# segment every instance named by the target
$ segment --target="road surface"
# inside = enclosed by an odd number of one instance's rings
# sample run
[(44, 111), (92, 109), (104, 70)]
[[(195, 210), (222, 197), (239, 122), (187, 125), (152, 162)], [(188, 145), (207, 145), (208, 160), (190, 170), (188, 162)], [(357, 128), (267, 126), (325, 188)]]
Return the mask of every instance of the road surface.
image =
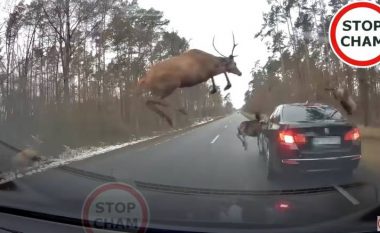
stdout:
[(369, 181), (374, 182), (378, 180), (379, 176), (367, 171), (365, 167), (361, 166), (355, 175), (353, 180), (346, 177), (342, 177), (332, 174), (327, 176), (323, 174), (308, 175), (306, 179), (295, 177), (272, 182), (268, 182), (265, 176), (265, 160), (259, 156), (256, 138), (248, 137), (248, 151), (244, 150), (236, 135), (238, 125), (247, 118), (237, 113), (230, 116), (191, 130), (130, 150), (123, 150), (96, 157), (73, 164), (74, 167), (114, 177), (118, 180), (131, 182), (140, 181), (170, 185), (184, 186), (200, 188), (251, 190), (267, 190), (283, 188), (308, 188), (357, 181)]
[[(0, 194), (0, 204), (13, 206), (57, 214), (79, 217), (82, 204), (87, 195), (100, 184), (111, 181), (125, 182), (137, 186), (144, 184), (148, 186), (152, 184), (168, 187), (184, 187), (202, 190), (208, 190), (211, 194), (203, 200), (188, 195), (184, 197), (177, 195), (154, 192), (154, 188), (140, 190), (146, 197), (151, 207), (151, 211), (159, 216), (160, 210), (165, 209), (169, 219), (183, 215), (174, 207), (180, 205), (182, 213), (184, 208), (190, 210), (195, 200), (199, 201), (197, 208), (211, 204), (210, 200), (236, 204), (240, 199), (235, 197), (225, 196), (212, 196), (212, 192), (223, 190), (227, 192), (234, 191), (240, 194), (245, 191), (290, 190), (325, 187), (334, 187), (334, 192), (324, 197), (320, 196), (311, 198), (295, 197), (297, 201), (302, 199), (303, 208), (319, 204), (329, 206), (333, 204), (331, 214), (338, 210), (349, 211), (374, 205), (377, 198), (372, 190), (378, 185), (380, 174), (375, 170), (370, 170), (365, 165), (371, 162), (364, 156), (362, 163), (353, 178), (341, 177), (335, 174), (322, 173), (310, 175), (299, 175), (282, 178), (276, 181), (270, 182), (265, 178), (265, 162), (258, 154), (256, 138), (248, 138), (248, 151), (244, 150), (236, 135), (238, 124), (247, 119), (239, 113), (235, 113), (226, 117), (189, 130), (182, 131), (130, 147), (121, 149), (80, 161), (72, 163), (68, 166), (52, 169), (36, 174), (18, 179), (11, 185), (3, 185)], [(369, 187), (356, 189), (345, 189), (343, 185), (358, 182), (370, 183)], [(325, 216), (326, 208), (320, 211)], [(343, 212), (336, 212), (337, 216), (341, 216)], [(169, 213), (169, 206), (175, 206), (170, 208), (173, 213)]]

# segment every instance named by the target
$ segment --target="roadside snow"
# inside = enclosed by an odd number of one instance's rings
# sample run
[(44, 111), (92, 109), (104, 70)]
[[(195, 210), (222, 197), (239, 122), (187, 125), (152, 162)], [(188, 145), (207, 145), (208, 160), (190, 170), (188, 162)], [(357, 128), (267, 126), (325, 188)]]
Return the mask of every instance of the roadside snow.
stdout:
[(7, 173), (3, 173), (1, 177), (0, 184), (15, 180), (16, 178), (20, 178), (26, 175), (30, 175), (48, 170), (49, 169), (57, 167), (68, 164), (73, 162), (82, 160), (98, 155), (102, 154), (122, 148), (156, 138), (157, 136), (151, 137), (146, 137), (136, 140), (120, 144), (113, 145), (100, 147), (85, 147), (74, 149), (67, 147), (65, 151), (56, 157), (58, 158), (53, 158), (36, 163), (34, 166), (21, 169), (17, 171), (12, 171)]
[(208, 117), (202, 120), (195, 121), (191, 126), (192, 127), (205, 124), (209, 122), (214, 120), (214, 118)]
[[(54, 158), (47, 159), (40, 162), (35, 162), (34, 166), (28, 167), (16, 171), (12, 171), (0, 174), (0, 184), (3, 184), (25, 176), (27, 176), (45, 171), (49, 169), (69, 164), (73, 162), (83, 160), (91, 157), (109, 152), (126, 147), (139, 143), (153, 139), (166, 134), (164, 133), (156, 136), (146, 137), (128, 142), (119, 144), (105, 146), (95, 147), (84, 147), (72, 149), (67, 146), (65, 151)], [(214, 118), (204, 118), (206, 119), (195, 121), (189, 128), (205, 124), (209, 122), (214, 120)], [(179, 130), (170, 131), (169, 133), (181, 130), (183, 129), (177, 129)]]

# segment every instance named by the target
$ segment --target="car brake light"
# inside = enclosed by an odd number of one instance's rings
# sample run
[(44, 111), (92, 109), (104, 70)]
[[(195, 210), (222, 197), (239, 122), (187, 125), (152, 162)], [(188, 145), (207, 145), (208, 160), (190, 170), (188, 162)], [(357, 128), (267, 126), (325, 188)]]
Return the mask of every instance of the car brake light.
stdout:
[(354, 141), (359, 140), (360, 136), (360, 133), (358, 128), (354, 128), (352, 129), (345, 134), (344, 139), (344, 140), (349, 141)]
[(280, 131), (279, 134), (279, 138), (282, 143), (289, 144), (294, 144), (292, 143), (300, 144), (304, 144), (306, 143), (306, 139), (305, 135), (296, 133), (290, 130), (286, 130), (284, 131)]

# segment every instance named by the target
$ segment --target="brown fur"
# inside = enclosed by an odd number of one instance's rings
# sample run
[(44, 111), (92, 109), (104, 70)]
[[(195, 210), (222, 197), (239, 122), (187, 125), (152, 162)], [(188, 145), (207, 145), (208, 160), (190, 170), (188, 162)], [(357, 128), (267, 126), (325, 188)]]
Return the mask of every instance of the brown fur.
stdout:
[(267, 120), (267, 116), (256, 113), (255, 116), (256, 119), (249, 121), (242, 121), (237, 129), (237, 136), (240, 141), (241, 141), (243, 146), (246, 151), (247, 149), (247, 145), (246, 136), (257, 137), (260, 132), (262, 129), (263, 125), (265, 125)]
[[(138, 81), (138, 85), (142, 88), (150, 91), (154, 96), (159, 98), (161, 100), (150, 100), (146, 101), (146, 105), (153, 111), (168, 122), (171, 127), (173, 124), (171, 120), (158, 106), (169, 107), (169, 104), (163, 102), (163, 99), (170, 95), (178, 88), (190, 87), (206, 81), (211, 78), (213, 82), (213, 90), (209, 93), (215, 93), (216, 91), (215, 85), (213, 77), (224, 72), (228, 83), (225, 89), (231, 88), (231, 85), (226, 72), (234, 73), (240, 76), (241, 73), (236, 66), (233, 55), (226, 57), (218, 57), (200, 50), (192, 49), (180, 55), (172, 57), (154, 64), (146, 74)], [(180, 113), (185, 114), (184, 109), (177, 109)]]
[(347, 114), (351, 115), (356, 111), (357, 107), (356, 103), (355, 102), (352, 97), (346, 89), (340, 88), (327, 88), (324, 90), (329, 91), (331, 91), (334, 97), (340, 104), (347, 113)]
[(182, 54), (157, 63), (145, 74), (144, 78), (139, 80), (139, 85), (152, 91), (154, 95), (163, 98), (172, 93), (177, 88), (194, 86), (195, 85), (206, 81), (212, 77), (226, 71), (221, 64), (221, 58), (215, 56), (199, 50), (193, 49)]
[(33, 163), (41, 160), (41, 158), (35, 150), (31, 149), (25, 149), (16, 154), (13, 160), (14, 164), (18, 167), (24, 167), (29, 165)]

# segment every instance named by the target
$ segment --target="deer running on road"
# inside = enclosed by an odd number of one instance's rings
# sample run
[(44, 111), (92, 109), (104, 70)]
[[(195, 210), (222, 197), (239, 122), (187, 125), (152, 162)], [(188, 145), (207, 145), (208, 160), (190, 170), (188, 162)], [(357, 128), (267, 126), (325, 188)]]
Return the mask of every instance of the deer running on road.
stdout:
[(325, 88), (326, 91), (331, 91), (334, 97), (334, 98), (340, 102), (340, 104), (347, 113), (347, 114), (351, 115), (356, 111), (357, 107), (357, 106), (351, 95), (349, 94), (348, 90), (344, 89), (339, 87), (340, 88)]
[(239, 127), (237, 129), (237, 135), (238, 139), (242, 142), (242, 145), (246, 151), (248, 147), (246, 139), (246, 136), (257, 137), (263, 126), (267, 123), (268, 117), (259, 113), (255, 113), (255, 117), (256, 119), (248, 121), (244, 121), (240, 123)]
[[(231, 55), (225, 56), (216, 49), (213, 38), (213, 43), (214, 49), (222, 56), (215, 56), (206, 52), (196, 49), (192, 49), (180, 55), (159, 62), (153, 65), (150, 69), (138, 82), (139, 86), (151, 92), (155, 99), (147, 100), (146, 103), (147, 107), (166, 120), (169, 125), (173, 126), (171, 118), (156, 106), (169, 107), (168, 103), (164, 102), (165, 98), (173, 93), (176, 89), (180, 88), (191, 87), (201, 83), (205, 82), (211, 78), (212, 82), (212, 89), (209, 94), (213, 94), (217, 91), (213, 77), (224, 72), (227, 82), (227, 84), (224, 90), (230, 89), (231, 85), (227, 73), (232, 73), (241, 76), (242, 74), (236, 65), (234, 51), (237, 45), (233, 34), (233, 45)], [(182, 109), (175, 109), (183, 114), (187, 113)]]

